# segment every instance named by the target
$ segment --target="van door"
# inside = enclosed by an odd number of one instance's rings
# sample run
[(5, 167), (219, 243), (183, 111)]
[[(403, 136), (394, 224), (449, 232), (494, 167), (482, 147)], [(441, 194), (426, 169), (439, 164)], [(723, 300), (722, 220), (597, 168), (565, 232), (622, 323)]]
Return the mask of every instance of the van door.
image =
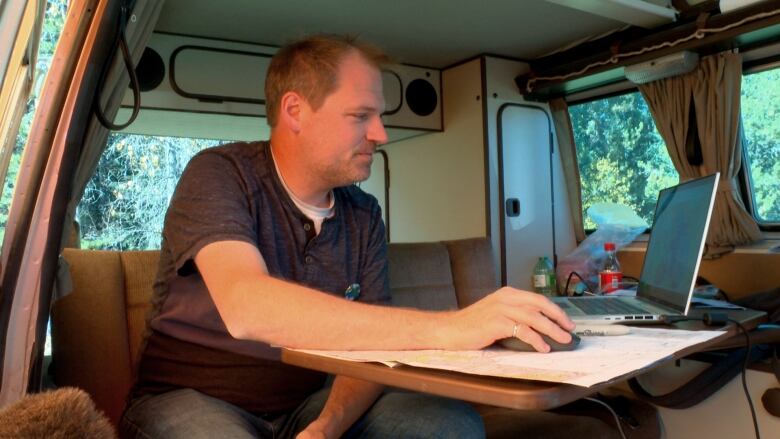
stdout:
[(546, 256), (552, 261), (555, 257), (554, 205), (553, 201), (551, 124), (548, 115), (543, 109), (522, 104), (508, 103), (498, 110), (498, 134), (499, 142), (501, 210), (503, 214), (501, 219), (502, 247), (502, 258), (505, 264), (502, 284), (532, 291), (531, 277), (534, 265), (539, 257)]

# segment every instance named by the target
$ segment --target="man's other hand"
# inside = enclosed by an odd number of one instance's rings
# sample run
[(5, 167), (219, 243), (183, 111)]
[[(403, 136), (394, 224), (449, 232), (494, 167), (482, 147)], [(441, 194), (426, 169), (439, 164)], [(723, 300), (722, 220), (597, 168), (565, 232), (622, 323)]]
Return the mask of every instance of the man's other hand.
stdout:
[(558, 342), (567, 343), (571, 340), (570, 331), (576, 328), (574, 324), (561, 308), (542, 295), (509, 287), (503, 287), (470, 306), (450, 314), (448, 321), (441, 333), (443, 344), (449, 350), (463, 350), (480, 349), (489, 345), (499, 339), (514, 336), (530, 344), (539, 352), (547, 352), (551, 349), (542, 339), (540, 334), (546, 334)]
[(317, 421), (315, 421), (310, 424), (302, 431), (296, 436), (296, 439), (327, 439), (328, 437), (325, 433), (321, 424)]

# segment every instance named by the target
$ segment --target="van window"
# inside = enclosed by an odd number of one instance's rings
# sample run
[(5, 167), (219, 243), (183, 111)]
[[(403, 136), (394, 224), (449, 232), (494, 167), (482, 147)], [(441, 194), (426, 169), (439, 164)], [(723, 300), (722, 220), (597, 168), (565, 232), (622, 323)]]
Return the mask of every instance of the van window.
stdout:
[(749, 174), (749, 192), (754, 217), (761, 225), (780, 224), (780, 68), (768, 70), (743, 76), (741, 103), (745, 141), (746, 170)]
[(678, 183), (679, 176), (673, 165), (646, 103), (640, 93), (636, 91), (629, 93), (590, 101), (569, 106), (581, 180), (584, 228), (593, 231), (597, 226), (587, 215), (587, 209), (594, 204), (602, 202), (611, 202), (624, 204), (630, 207), (643, 219), (652, 224), (656, 199), (660, 190)]
[(51, 62), (67, 13), (68, 0), (50, 0), (47, 4), (41, 31), (36, 61), (34, 82), (26, 105), (26, 109), (20, 123), (18, 132), (9, 157), (2, 150), (0, 167), (3, 171), (2, 194), (0, 198), (0, 244), (3, 240), (9, 212), (22, 154), (25, 146), (41, 89), (50, 66)]
[(76, 216), (80, 226), (81, 248), (115, 250), (142, 250), (159, 249), (164, 216), (176, 185), (188, 161), (198, 152), (206, 148), (226, 143), (222, 140), (153, 136), (119, 133), (112, 133), (109, 137), (106, 148), (101, 157), (96, 170), (88, 184), (78, 206)]

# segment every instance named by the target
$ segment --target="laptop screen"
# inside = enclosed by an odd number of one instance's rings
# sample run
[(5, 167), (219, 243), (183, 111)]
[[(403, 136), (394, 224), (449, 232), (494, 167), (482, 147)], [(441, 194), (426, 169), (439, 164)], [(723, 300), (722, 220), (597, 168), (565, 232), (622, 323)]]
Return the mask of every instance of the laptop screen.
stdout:
[(682, 314), (687, 314), (710, 220), (719, 173), (693, 180), (662, 190), (657, 201), (653, 226), (646, 253), (637, 294), (640, 297), (654, 301), (677, 310)]

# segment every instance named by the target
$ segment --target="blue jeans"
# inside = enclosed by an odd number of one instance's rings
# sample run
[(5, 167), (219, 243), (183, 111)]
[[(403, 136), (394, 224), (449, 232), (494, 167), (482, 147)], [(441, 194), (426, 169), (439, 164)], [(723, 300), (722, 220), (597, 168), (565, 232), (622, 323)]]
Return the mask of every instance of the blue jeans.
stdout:
[[(327, 399), (329, 388), (325, 388), (311, 396), (293, 411), (272, 420), (265, 420), (235, 406), (191, 389), (182, 389), (158, 395), (147, 395), (133, 401), (125, 412), (120, 426), (121, 436), (127, 438), (205, 439), (220, 438), (292, 438), (318, 417)], [(344, 438), (483, 438), (485, 434), (481, 417), (467, 404), (459, 401), (423, 394), (390, 390), (384, 393), (344, 434)]]

